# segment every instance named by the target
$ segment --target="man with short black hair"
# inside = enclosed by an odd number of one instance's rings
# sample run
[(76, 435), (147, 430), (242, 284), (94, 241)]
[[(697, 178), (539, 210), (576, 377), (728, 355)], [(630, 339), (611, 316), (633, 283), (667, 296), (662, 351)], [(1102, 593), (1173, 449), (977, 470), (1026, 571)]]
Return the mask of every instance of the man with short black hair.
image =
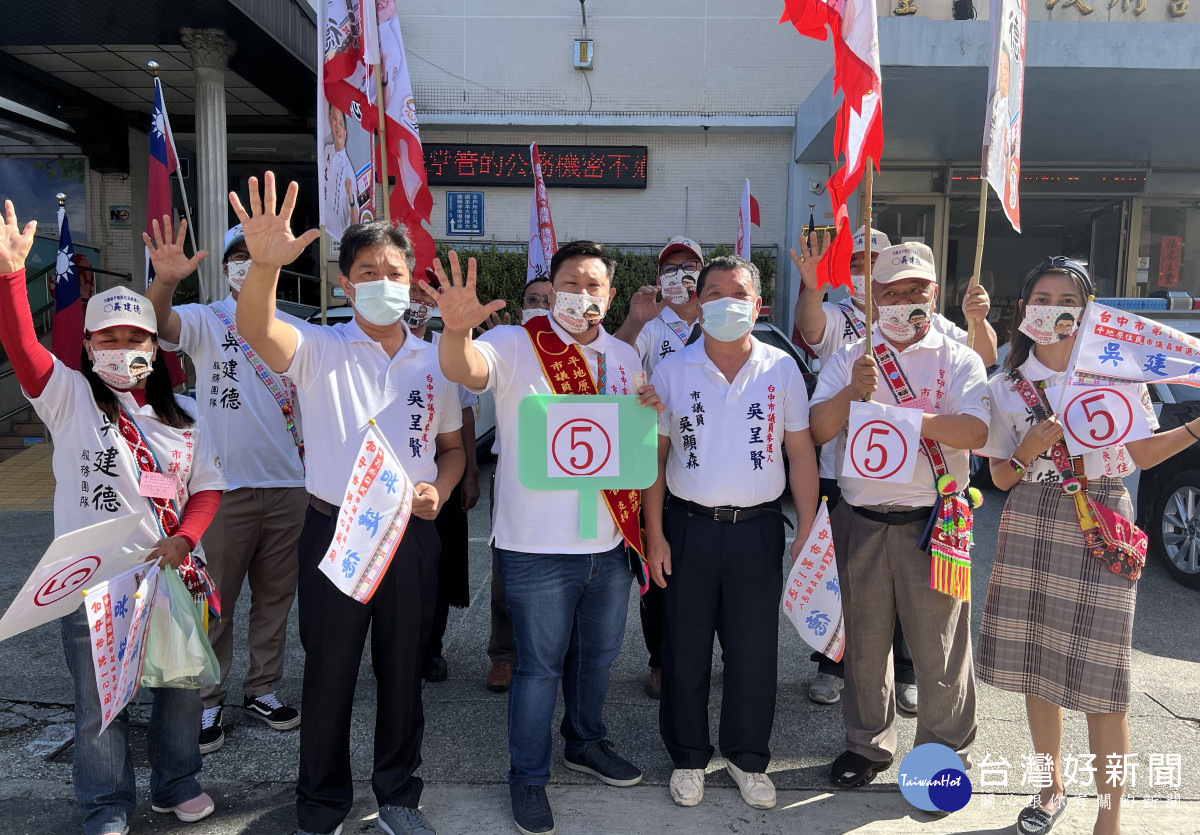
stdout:
[[(603, 714), (611, 664), (622, 646), (632, 568), (640, 572), (641, 534), (637, 523), (640, 491), (619, 491), (621, 509), (605, 495), (596, 496), (597, 536), (581, 538), (578, 491), (532, 491), (518, 477), (521, 443), (518, 424), (519, 403), (529, 394), (636, 394), (633, 374), (641, 369), (635, 350), (612, 337), (583, 314), (593, 304), (602, 317), (615, 294), (612, 281), (615, 265), (598, 243), (579, 241), (561, 246), (550, 263), (552, 315), (535, 317), (520, 327), (494, 327), (475, 342), (470, 333), (504, 302), (480, 303), (475, 290), (475, 260), (470, 258), (464, 278), (455, 252), (449, 253), (450, 278), (438, 267), (443, 335), (438, 350), (446, 376), (474, 391), (494, 390), (501, 450), (496, 477), (499, 486), (492, 536), (496, 545), (515, 637), (515, 667), (509, 698), (510, 797), (515, 825), (525, 835), (554, 832), (554, 820), (544, 788), (550, 776), (552, 722), (560, 679), (567, 711), (562, 726), (565, 765), (614, 786), (632, 786), (642, 780), (641, 770), (618, 755), (608, 740)], [(637, 401), (652, 408), (661, 405), (651, 386), (644, 386)]]

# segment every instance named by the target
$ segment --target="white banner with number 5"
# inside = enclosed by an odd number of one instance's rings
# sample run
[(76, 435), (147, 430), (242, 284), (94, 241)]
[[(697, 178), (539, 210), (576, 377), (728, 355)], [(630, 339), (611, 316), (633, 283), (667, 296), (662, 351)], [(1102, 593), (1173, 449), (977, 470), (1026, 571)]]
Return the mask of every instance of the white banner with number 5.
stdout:
[(589, 404), (571, 403), (554, 403), (547, 406), (547, 476), (553, 478), (590, 477), (614, 477), (620, 475), (620, 443), (618, 406), (614, 403)]
[(919, 450), (921, 421), (924, 413), (919, 409), (890, 406), (874, 402), (851, 402), (844, 460), (842, 471), (844, 477), (903, 483), (911, 481)]
[(1064, 427), (1064, 439), (1071, 455), (1080, 455), (1143, 439), (1152, 434), (1142, 403), (1142, 386), (1138, 384), (1125, 385), (1073, 385), (1046, 387), (1046, 397), (1051, 405), (1058, 404), (1057, 412)]

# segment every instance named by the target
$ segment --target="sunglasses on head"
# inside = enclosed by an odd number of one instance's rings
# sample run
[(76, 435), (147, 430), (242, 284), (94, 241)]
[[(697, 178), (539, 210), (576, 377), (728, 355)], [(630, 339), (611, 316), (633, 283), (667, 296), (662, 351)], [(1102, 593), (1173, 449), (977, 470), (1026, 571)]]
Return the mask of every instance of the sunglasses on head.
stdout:
[(1049, 272), (1064, 272), (1079, 279), (1083, 286), (1087, 297), (1094, 296), (1094, 289), (1092, 281), (1085, 267), (1068, 257), (1059, 255), (1047, 257), (1027, 275), (1023, 283), (1021, 297), (1027, 298), (1034, 282), (1043, 275)]

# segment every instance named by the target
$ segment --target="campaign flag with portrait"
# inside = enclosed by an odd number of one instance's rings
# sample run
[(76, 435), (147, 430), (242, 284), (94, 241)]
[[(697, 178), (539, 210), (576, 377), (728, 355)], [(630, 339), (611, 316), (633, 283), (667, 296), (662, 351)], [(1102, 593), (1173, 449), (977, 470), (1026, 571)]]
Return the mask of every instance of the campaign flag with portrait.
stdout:
[(332, 542), (318, 567), (339, 590), (363, 604), (370, 600), (388, 568), (405, 530), (412, 511), (414, 488), (400, 461), (372, 420), (359, 450), (339, 512)]
[(531, 143), (530, 148), (534, 185), (531, 208), (526, 283), (548, 279), (551, 261), (557, 247), (556, 237), (549, 207), (548, 200), (537, 143)]
[(1021, 138), (1023, 112), (1023, 83), (1026, 37), (1026, 0), (990, 0), (991, 56), (988, 89), (989, 95), (985, 121), (982, 155), (982, 174), (1000, 198), (1005, 214), (1015, 231), (1020, 232), (1020, 218), (1019, 201)]

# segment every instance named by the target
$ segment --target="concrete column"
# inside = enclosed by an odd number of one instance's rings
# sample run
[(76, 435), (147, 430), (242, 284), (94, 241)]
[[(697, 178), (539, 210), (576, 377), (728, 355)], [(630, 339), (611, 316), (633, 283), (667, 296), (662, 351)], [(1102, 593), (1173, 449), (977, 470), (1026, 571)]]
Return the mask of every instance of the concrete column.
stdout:
[(224, 234), (228, 227), (227, 127), (226, 123), (225, 76), (228, 59), (234, 54), (236, 45), (221, 29), (180, 29), (181, 43), (190, 51), (195, 79), (195, 107), (197, 156), (196, 177), (197, 206), (195, 210), (196, 236), (198, 247), (209, 250), (210, 256), (200, 267), (200, 283), (201, 301), (207, 303), (225, 296), (225, 284), (221, 274), (221, 255)]

